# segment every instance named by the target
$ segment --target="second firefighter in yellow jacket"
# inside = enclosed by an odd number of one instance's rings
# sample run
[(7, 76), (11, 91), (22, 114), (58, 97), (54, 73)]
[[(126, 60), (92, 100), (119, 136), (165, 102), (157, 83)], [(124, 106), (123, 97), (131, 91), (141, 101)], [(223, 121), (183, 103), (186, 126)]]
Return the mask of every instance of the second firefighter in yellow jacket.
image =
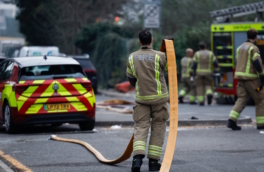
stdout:
[(196, 89), (195, 86), (193, 79), (192, 69), (191, 69), (193, 61), (193, 50), (189, 48), (187, 49), (186, 50), (186, 56), (181, 60), (181, 64), (182, 82), (184, 87), (183, 88), (180, 92), (179, 95), (179, 103), (183, 103), (183, 99), (185, 96), (185, 95), (189, 93), (189, 98), (190, 104), (195, 104)]
[(238, 79), (237, 92), (237, 96), (238, 98), (233, 108), (230, 113), (228, 123), (228, 127), (234, 130), (241, 130), (241, 127), (236, 124), (241, 112), (242, 112), (246, 105), (248, 100), (249, 94), (253, 98), (256, 105), (256, 117), (257, 129), (264, 129), (264, 92), (263, 88), (264, 72), (262, 65), (262, 59), (261, 59), (258, 47), (253, 44), (256, 42), (257, 36), (257, 31), (254, 29), (250, 29), (247, 33), (248, 41), (244, 43), (237, 48), (237, 52), (236, 57), (237, 61), (235, 74), (235, 78)]
[(212, 67), (214, 66), (215, 70), (218, 70), (218, 62), (214, 54), (210, 51), (206, 49), (206, 45), (204, 42), (200, 42), (199, 45), (199, 51), (196, 52), (193, 59), (193, 63), (192, 68), (194, 71), (196, 88), (197, 98), (199, 102), (199, 105), (203, 106), (204, 104), (204, 90), (207, 97), (207, 102), (209, 106), (212, 102), (213, 95), (212, 86), (213, 79), (212, 75), (213, 71)]

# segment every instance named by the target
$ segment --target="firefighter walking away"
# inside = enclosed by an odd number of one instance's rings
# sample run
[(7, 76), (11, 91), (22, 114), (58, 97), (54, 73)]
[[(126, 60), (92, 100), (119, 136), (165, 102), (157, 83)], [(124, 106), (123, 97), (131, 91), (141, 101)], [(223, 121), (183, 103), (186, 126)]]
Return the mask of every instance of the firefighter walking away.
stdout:
[(149, 171), (159, 171), (161, 165), (158, 161), (160, 160), (166, 129), (166, 121), (169, 116), (167, 104), (168, 96), (167, 88), (164, 76), (164, 71), (167, 70), (167, 61), (165, 53), (153, 50), (151, 45), (153, 41), (151, 33), (147, 30), (144, 30), (139, 33), (139, 42), (141, 46), (140, 50), (133, 53), (129, 56), (127, 68), (127, 75), (130, 82), (136, 89), (136, 104), (134, 107), (133, 120), (135, 121), (134, 128), (133, 155), (133, 159), (131, 171), (134, 172), (139, 172), (145, 156), (146, 149), (149, 130), (151, 127), (151, 133), (149, 141), (147, 157), (149, 158)]
[[(216, 72), (219, 70), (218, 67), (218, 62), (213, 52), (210, 51), (206, 49), (206, 45), (203, 41), (199, 43), (199, 48), (200, 50), (196, 52), (194, 56), (192, 68), (194, 71), (196, 88), (197, 96), (198, 102), (199, 100), (199, 105), (202, 106), (204, 105), (204, 90), (207, 97), (207, 102), (209, 106), (212, 102), (213, 95), (212, 86), (213, 78), (212, 76), (213, 72)], [(214, 66), (214, 71), (213, 71), (212, 66)]]

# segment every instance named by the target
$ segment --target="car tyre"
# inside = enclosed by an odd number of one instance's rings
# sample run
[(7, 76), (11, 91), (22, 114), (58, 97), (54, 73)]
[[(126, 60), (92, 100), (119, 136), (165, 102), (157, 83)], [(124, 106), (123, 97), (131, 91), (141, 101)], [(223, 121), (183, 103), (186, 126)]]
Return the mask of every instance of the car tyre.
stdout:
[(10, 134), (14, 134), (17, 130), (17, 128), (13, 122), (12, 115), (8, 102), (6, 102), (4, 108), (4, 116), (5, 126), (6, 132)]
[(95, 120), (87, 122), (83, 122), (79, 124), (80, 130), (85, 131), (89, 130), (93, 130), (95, 125)]
[(94, 89), (94, 93), (97, 94), (98, 94), (98, 90), (96, 85), (93, 89)]
[(63, 125), (63, 123), (54, 123), (50, 125), (52, 126), (50, 127), (55, 127), (53, 128), (58, 127), (59, 127)]

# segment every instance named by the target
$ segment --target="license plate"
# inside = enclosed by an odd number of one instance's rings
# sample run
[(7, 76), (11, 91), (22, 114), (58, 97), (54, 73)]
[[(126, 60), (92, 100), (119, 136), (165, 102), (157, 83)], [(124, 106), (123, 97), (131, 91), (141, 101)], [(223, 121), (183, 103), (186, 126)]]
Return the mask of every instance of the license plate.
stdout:
[(66, 110), (70, 109), (70, 104), (68, 103), (64, 103), (66, 104), (47, 104), (45, 110)]

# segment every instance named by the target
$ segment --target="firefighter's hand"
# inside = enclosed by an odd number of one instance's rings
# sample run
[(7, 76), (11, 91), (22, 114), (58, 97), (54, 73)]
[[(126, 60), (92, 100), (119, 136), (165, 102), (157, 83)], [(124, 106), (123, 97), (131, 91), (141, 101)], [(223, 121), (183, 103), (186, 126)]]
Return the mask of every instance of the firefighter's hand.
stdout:
[(167, 102), (170, 103), (170, 98), (168, 98)]

